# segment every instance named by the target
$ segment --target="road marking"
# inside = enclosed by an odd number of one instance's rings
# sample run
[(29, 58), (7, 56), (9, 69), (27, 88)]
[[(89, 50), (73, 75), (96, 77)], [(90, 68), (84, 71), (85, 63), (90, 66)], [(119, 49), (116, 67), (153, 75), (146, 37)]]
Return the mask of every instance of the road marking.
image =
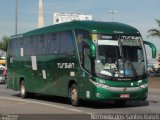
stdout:
[[(26, 100), (14, 98), (4, 97), (0, 97), (0, 99), (4, 99), (11, 100), (24, 102), (29, 103), (33, 103), (47, 106), (54, 107), (62, 109), (76, 112), (84, 114), (89, 114), (91, 113), (87, 113), (80, 110), (68, 108), (56, 105), (45, 103), (38, 102), (29, 100)], [(22, 104), (22, 103), (21, 102), (21, 104)]]
[(22, 102), (24, 103), (20, 103), (8, 104), (1, 104), (0, 107), (8, 106), (13, 105), (21, 105), (29, 103), (30, 102)]

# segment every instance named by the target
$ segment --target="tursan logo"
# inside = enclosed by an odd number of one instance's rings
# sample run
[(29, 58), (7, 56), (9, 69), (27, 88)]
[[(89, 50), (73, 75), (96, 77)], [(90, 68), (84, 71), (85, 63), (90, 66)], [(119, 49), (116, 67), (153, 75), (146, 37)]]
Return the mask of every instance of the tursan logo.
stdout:
[(129, 39), (136, 40), (140, 40), (141, 38), (142, 37), (132, 36), (121, 36), (121, 39), (131, 40)]
[(75, 64), (73, 63), (57, 63), (57, 68), (59, 68), (64, 69), (62, 68), (66, 69), (70, 69), (75, 67)]

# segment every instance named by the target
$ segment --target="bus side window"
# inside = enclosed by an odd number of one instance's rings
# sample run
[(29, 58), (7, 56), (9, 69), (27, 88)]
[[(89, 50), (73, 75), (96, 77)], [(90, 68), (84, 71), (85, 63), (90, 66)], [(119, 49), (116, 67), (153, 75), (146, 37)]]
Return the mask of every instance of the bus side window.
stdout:
[[(23, 56), (24, 54), (24, 42), (23, 38), (21, 38), (19, 44), (20, 56)], [(23, 50), (22, 51), (22, 49), (23, 49)]]
[(38, 55), (42, 55), (47, 54), (48, 50), (47, 41), (48, 43), (47, 39), (46, 41), (44, 35), (42, 35), (38, 37), (40, 38), (38, 39), (37, 40), (37, 45), (36, 54)]
[(23, 38), (20, 38), (18, 41), (18, 45), (17, 46), (18, 50), (18, 54), (16, 55), (20, 56), (24, 56), (22, 55), (24, 54), (22, 49), (24, 49), (24, 42)]
[(83, 58), (83, 62), (82, 65), (87, 71), (91, 73), (92, 69), (91, 71), (91, 64), (90, 51), (89, 47), (84, 46), (83, 49), (83, 56), (82, 54)]
[(13, 52), (13, 56), (15, 57), (18, 56), (18, 52), (19, 54), (18, 50), (18, 46), (17, 48), (19, 39), (17, 38), (13, 41), (12, 45), (13, 49), (12, 48)]
[(49, 34), (47, 35), (48, 45), (48, 53), (51, 54), (57, 54), (59, 51), (59, 41), (57, 37), (57, 34), (55, 33), (51, 34)]
[(13, 40), (15, 39), (10, 39), (8, 46), (8, 53), (12, 58), (13, 56)]
[(35, 39), (34, 41), (33, 37), (26, 37), (25, 40), (25, 55), (30, 56), (35, 55)]
[(60, 53), (74, 53), (74, 41), (73, 36), (71, 31), (64, 31), (66, 32), (61, 32), (61, 36), (60, 47)]

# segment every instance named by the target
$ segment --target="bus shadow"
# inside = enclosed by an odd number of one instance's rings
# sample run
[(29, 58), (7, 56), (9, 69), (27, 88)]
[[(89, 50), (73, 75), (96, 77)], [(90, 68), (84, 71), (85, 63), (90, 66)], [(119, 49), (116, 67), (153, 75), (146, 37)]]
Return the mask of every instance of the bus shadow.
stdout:
[[(87, 101), (86, 100), (84, 101), (85, 100), (81, 101), (81, 103), (79, 107), (83, 107), (95, 109), (105, 109), (109, 108), (107, 109), (112, 108), (121, 108), (136, 107), (149, 106), (149, 102), (151, 101), (143, 101), (139, 100), (127, 101), (125, 105), (118, 105), (114, 103), (114, 101), (101, 102)], [(30, 96), (29, 99), (44, 101), (57, 103), (69, 105), (70, 103), (69, 99), (64, 97), (53, 96), (49, 95), (35, 94), (37, 95)], [(16, 94), (12, 96), (19, 97), (21, 96), (19, 94)]]
[[(32, 94), (34, 95), (31, 95), (25, 99), (27, 100), (28, 99), (37, 100), (49, 102), (52, 102), (64, 104), (70, 104), (69, 101), (69, 99), (64, 97), (55, 96), (51, 95), (35, 94)], [(21, 97), (20, 94), (14, 94), (13, 96), (17, 97)]]
[(109, 108), (107, 109), (112, 108), (123, 108), (136, 107), (149, 106), (149, 102), (147, 101), (127, 101), (125, 105), (119, 105), (115, 104), (115, 102), (114, 101), (100, 102), (87, 101), (83, 101), (82, 104), (84, 107), (96, 109), (103, 109), (107, 108), (105, 109)]

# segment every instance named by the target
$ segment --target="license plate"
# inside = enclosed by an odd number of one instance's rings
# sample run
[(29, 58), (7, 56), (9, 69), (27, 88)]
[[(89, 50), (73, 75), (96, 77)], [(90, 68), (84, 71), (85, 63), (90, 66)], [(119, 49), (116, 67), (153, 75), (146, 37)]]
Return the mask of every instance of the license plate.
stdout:
[(130, 94), (122, 94), (121, 93), (120, 98), (129, 98), (130, 96)]

